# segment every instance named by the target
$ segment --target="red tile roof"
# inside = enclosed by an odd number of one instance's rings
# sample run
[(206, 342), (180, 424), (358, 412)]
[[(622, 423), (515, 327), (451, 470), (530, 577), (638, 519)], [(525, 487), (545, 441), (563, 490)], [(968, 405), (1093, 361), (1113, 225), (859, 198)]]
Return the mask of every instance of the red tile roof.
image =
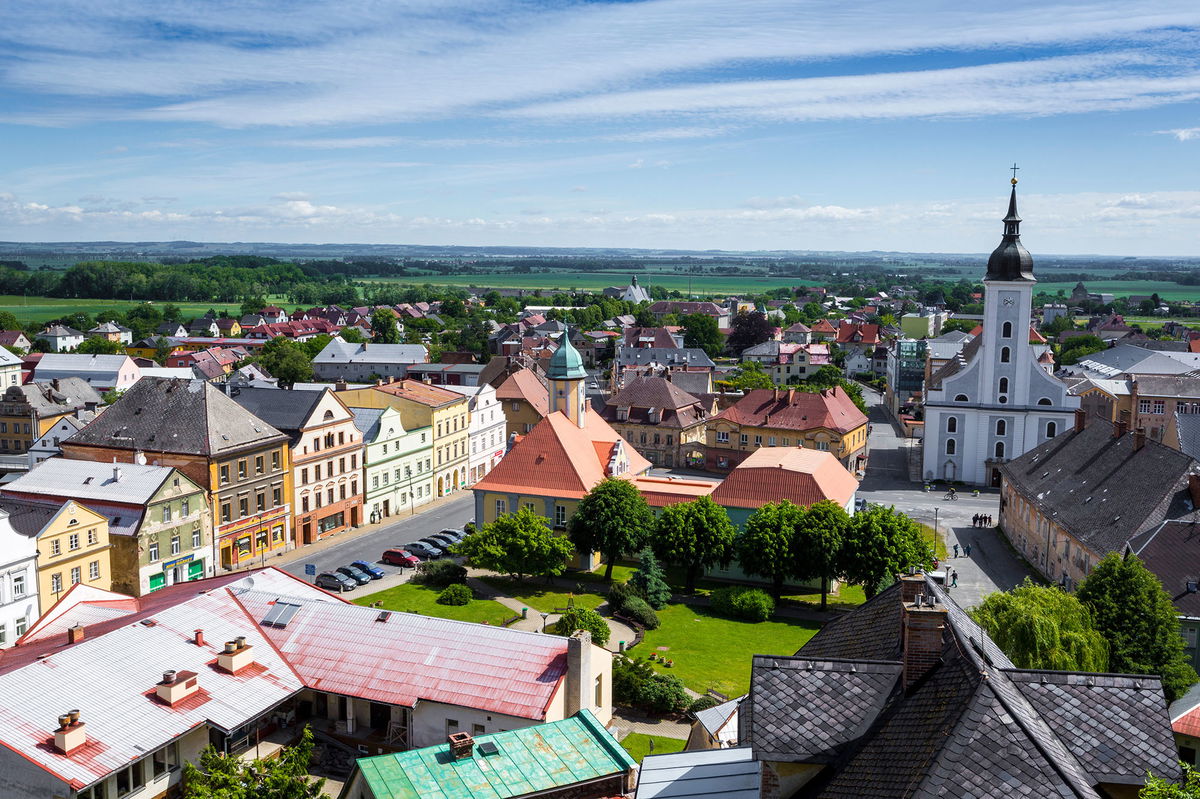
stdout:
[(712, 494), (719, 484), (715, 481), (705, 481), (675, 480), (667, 478), (637, 477), (633, 482), (651, 507), (661, 507), (693, 500), (699, 497)]
[(751, 391), (716, 417), (742, 425), (799, 431), (823, 428), (843, 434), (867, 424), (867, 418), (840, 386), (819, 392), (761, 389)]
[(866, 345), (873, 345), (878, 342), (879, 324), (864, 323), (862, 324), (844, 323), (837, 329), (837, 343), (843, 344), (852, 343), (860, 343)]
[(860, 484), (831, 453), (803, 448), (767, 447), (758, 449), (736, 467), (711, 495), (714, 501), (726, 507), (757, 508), (764, 504), (785, 499), (799, 505), (808, 505), (821, 500), (830, 499), (843, 506), (849, 503)]
[(543, 416), (549, 413), (549, 395), (547, 387), (542, 383), (533, 370), (527, 369), (519, 369), (507, 377), (496, 389), (496, 396), (499, 401), (514, 400), (523, 400), (527, 402)]
[(374, 388), (378, 391), (417, 402), (435, 408), (451, 404), (456, 401), (467, 402), (462, 394), (443, 388), (414, 380), (399, 380)]
[(836, 334), (837, 330), (828, 319), (821, 319), (812, 326), (812, 332), (824, 334)]
[(493, 470), (473, 487), (478, 491), (493, 491), (581, 499), (589, 490), (608, 476), (607, 465), (619, 444), (628, 462), (628, 470), (618, 476), (631, 478), (648, 470), (651, 464), (619, 435), (610, 425), (589, 407), (586, 418), (586, 427), (580, 428), (561, 412), (550, 413), (514, 445), (509, 452)]

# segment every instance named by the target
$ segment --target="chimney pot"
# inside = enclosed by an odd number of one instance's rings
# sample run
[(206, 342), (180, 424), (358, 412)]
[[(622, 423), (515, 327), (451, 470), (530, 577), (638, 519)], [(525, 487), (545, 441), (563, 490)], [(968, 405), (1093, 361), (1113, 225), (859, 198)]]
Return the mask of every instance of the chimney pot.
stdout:
[(236, 646), (238, 650), (244, 647), (246, 643), (246, 636), (238, 636), (235, 640)]
[(80, 715), (80, 709), (71, 709), (68, 713), (71, 724), (75, 724), (79, 723)]
[(68, 644), (74, 644), (84, 639), (85, 635), (85, 629), (81, 624), (76, 624), (68, 629)]
[(63, 714), (58, 716), (59, 730), (64, 731), (70, 726), (71, 722), (69, 714)]
[(194, 632), (194, 643), (198, 646), (205, 646), (205, 642), (204, 633), (203, 629), (196, 629)]
[(232, 654), (237, 650), (237, 646), (235, 641), (227, 641), (224, 645), (224, 654)]
[(163, 677), (162, 682), (165, 684), (173, 683), (175, 680), (177, 672), (174, 670), (168, 670), (163, 672)]
[(1146, 438), (1144, 427), (1140, 427), (1135, 431), (1134, 438), (1134, 442), (1133, 451), (1138, 451), (1144, 447)]

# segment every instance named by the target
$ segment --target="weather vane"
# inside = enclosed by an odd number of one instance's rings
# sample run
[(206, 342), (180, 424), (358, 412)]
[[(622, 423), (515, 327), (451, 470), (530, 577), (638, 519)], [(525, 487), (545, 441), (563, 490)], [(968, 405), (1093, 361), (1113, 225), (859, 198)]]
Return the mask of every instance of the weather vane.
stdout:
[(1017, 179), (1016, 174), (1019, 168), (1015, 161), (1013, 166), (1009, 168), (1013, 171), (1013, 176), (1011, 181), (1014, 185), (1018, 182)]

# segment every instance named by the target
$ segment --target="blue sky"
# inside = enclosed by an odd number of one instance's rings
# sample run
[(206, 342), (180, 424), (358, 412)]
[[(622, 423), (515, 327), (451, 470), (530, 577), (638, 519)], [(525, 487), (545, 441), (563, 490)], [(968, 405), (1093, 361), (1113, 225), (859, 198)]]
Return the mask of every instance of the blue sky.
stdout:
[(192, 0), (7, 0), (0, 35), (0, 240), (198, 240), (982, 252), (995, 246), (1006, 201), (1008, 164), (1019, 162), (1025, 241), (1033, 252), (1200, 256), (1200, 4), (1194, 0), (1012, 0), (1002, 4), (880, 0), (652, 0), (617, 2), (528, 2), (469, 0), (231, 2)]

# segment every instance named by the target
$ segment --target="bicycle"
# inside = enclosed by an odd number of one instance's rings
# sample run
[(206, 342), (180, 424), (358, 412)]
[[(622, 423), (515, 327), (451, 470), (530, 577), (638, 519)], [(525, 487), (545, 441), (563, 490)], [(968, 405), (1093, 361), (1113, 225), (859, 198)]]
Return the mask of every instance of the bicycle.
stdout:
[(954, 501), (958, 501), (958, 496), (956, 492), (948, 492), (943, 496), (944, 500)]

